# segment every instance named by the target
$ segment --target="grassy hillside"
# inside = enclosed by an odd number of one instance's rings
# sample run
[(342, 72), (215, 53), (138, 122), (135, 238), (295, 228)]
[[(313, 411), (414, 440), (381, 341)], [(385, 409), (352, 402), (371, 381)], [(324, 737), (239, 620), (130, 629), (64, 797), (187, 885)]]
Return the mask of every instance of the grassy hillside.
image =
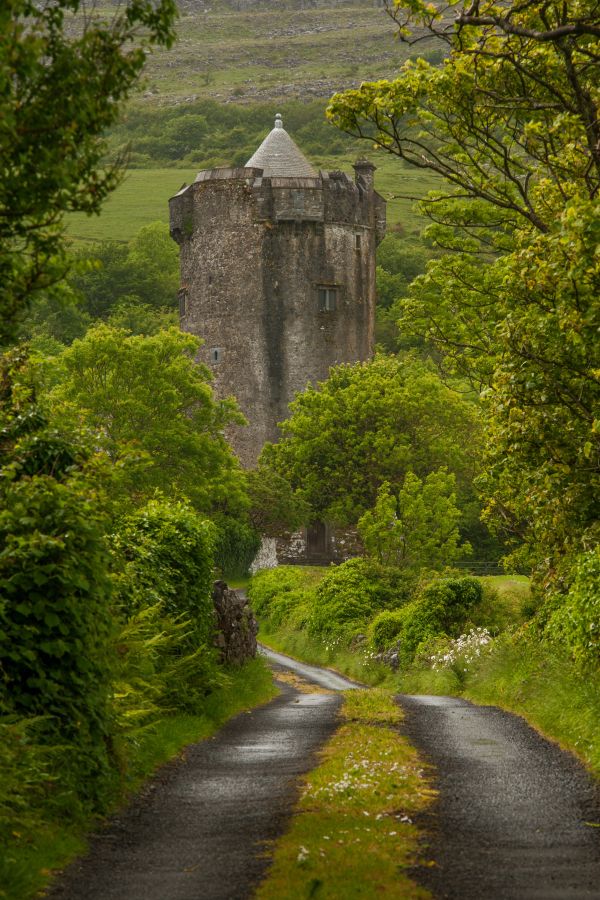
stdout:
[[(340, 3), (330, 0), (295, 1), (259, 3), (190, 0), (181, 3), (177, 43), (172, 51), (157, 51), (149, 63), (142, 95), (145, 102), (173, 103), (203, 97), (226, 102), (232, 99), (250, 102), (288, 98), (306, 99), (327, 97), (336, 90), (358, 85), (362, 81), (392, 76), (400, 62), (410, 54), (410, 49), (395, 41), (393, 25), (384, 8), (372, 0), (348, 0)], [(434, 55), (440, 51), (429, 41), (419, 45), (419, 55)]]

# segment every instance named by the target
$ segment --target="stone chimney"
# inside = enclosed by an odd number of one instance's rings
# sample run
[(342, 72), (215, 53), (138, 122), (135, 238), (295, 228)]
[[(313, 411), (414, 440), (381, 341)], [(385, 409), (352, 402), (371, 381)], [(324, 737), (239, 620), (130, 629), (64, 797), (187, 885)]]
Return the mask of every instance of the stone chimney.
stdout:
[(355, 171), (355, 181), (358, 186), (366, 190), (370, 191), (374, 189), (374, 174), (376, 167), (368, 160), (363, 158), (357, 160), (353, 167)]

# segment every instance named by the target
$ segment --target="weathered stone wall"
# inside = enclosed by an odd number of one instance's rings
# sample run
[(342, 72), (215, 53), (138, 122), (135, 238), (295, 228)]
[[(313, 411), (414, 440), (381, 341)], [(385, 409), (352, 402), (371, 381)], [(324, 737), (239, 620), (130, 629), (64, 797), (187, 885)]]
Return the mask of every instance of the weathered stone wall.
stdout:
[[(372, 166), (357, 166), (356, 184), (343, 173), (322, 173), (316, 178), (263, 178), (261, 168), (217, 169), (199, 173), (196, 182), (171, 199), (171, 233), (181, 246), (181, 327), (205, 339), (198, 359), (211, 367), (217, 396), (235, 396), (250, 423), (248, 428), (233, 427), (227, 435), (244, 465), (253, 466), (265, 442), (278, 440), (277, 422), (287, 417), (288, 405), (296, 392), (326, 377), (332, 365), (369, 359), (373, 352), (375, 307), (375, 249), (384, 232), (385, 203), (372, 189)], [(336, 289), (336, 309), (319, 310), (319, 288)]]
[(256, 555), (250, 566), (250, 574), (254, 574), (260, 570), (276, 568), (278, 566), (277, 551), (277, 543), (275, 538), (262, 536), (261, 545)]
[(355, 528), (337, 529), (326, 527), (326, 546), (317, 550), (311, 547), (306, 528), (276, 539), (276, 547), (277, 563), (281, 565), (306, 564), (313, 564), (342, 563), (354, 557), (364, 555), (364, 548)]
[(231, 589), (222, 581), (216, 581), (213, 586), (213, 599), (216, 621), (216, 630), (215, 645), (220, 651), (222, 661), (234, 665), (240, 665), (249, 659), (255, 657), (257, 650), (256, 636), (258, 631), (258, 624), (250, 607), (247, 598), (243, 592)]

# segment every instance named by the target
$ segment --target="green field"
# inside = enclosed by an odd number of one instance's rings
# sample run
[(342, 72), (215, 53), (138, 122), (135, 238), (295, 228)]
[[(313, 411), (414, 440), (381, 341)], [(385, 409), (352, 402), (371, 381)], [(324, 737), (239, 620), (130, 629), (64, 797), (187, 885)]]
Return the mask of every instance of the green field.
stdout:
[[(169, 168), (151, 169), (128, 169), (122, 183), (106, 202), (100, 216), (88, 216), (84, 214), (72, 214), (68, 220), (68, 231), (71, 237), (77, 241), (110, 240), (129, 241), (142, 226), (158, 220), (168, 222), (168, 199), (179, 190), (183, 183), (195, 179), (196, 170)], [(412, 211), (413, 202), (407, 200), (393, 199), (395, 194), (407, 194), (422, 195), (438, 183), (432, 176), (409, 168), (394, 158), (374, 155), (378, 170), (376, 174), (376, 187), (388, 200), (388, 225), (400, 223), (407, 233), (418, 231), (424, 222)], [(340, 168), (340, 160), (337, 158), (328, 162), (332, 168)], [(328, 160), (314, 160), (319, 165), (327, 169)], [(350, 162), (342, 167), (352, 175)]]
[(68, 220), (68, 231), (71, 237), (78, 240), (110, 240), (129, 241), (141, 227), (157, 220), (168, 222), (168, 201), (181, 187), (183, 183), (192, 181), (196, 173), (190, 169), (183, 170), (171, 168), (164, 169), (132, 169), (128, 170), (121, 184), (105, 203), (100, 216), (91, 216), (81, 213), (71, 215)]

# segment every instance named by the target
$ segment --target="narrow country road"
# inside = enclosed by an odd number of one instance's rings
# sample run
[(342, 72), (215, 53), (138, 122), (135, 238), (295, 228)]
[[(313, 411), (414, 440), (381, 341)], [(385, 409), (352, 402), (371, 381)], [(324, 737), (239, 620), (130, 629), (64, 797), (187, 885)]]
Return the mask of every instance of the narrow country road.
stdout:
[[(268, 868), (268, 846), (284, 831), (297, 795), (296, 778), (315, 764), (315, 753), (333, 732), (341, 699), (334, 693), (301, 693), (284, 683), (281, 696), (265, 706), (233, 718), (217, 735), (188, 749), (185, 761), (167, 765), (134, 803), (91, 840), (90, 854), (69, 868), (50, 894), (51, 900), (247, 900)], [(413, 877), (431, 889), (435, 897), (460, 900), (568, 900), (600, 897), (600, 827), (600, 802), (597, 786), (575, 759), (540, 737), (520, 719), (493, 707), (478, 707), (456, 698), (400, 696), (399, 700), (406, 713), (405, 734), (437, 769), (435, 781), (441, 796), (421, 822), (430, 836), (424, 856), (437, 864), (413, 869)], [(361, 687), (333, 672), (304, 664), (262, 648), (276, 672), (286, 669), (331, 691)]]
[[(48, 895), (54, 900), (239, 900), (251, 896), (253, 887), (260, 881), (268, 865), (267, 845), (283, 833), (297, 796), (296, 778), (316, 765), (315, 754), (334, 731), (341, 697), (333, 693), (301, 693), (283, 683), (281, 695), (266, 705), (232, 719), (213, 737), (187, 749), (185, 761), (166, 765), (143, 793), (105, 829), (92, 837), (89, 855), (69, 867)], [(314, 670), (311, 680), (332, 691), (356, 686), (327, 670)], [(275, 674), (282, 668), (274, 661)]]
[(463, 900), (573, 900), (600, 897), (600, 789), (574, 757), (547, 741), (518, 717), (494, 707), (478, 706), (457, 698), (429, 696), (403, 696), (399, 699), (406, 713), (405, 735), (437, 769), (436, 787), (441, 794), (430, 815), (422, 821), (432, 836), (428, 854), (438, 865), (415, 872), (417, 878), (439, 898)]
[[(414, 869), (414, 877), (437, 897), (452, 900), (600, 900), (600, 785), (592, 779), (574, 757), (538, 735), (523, 719), (492, 706), (476, 706), (460, 698), (400, 695), (398, 699), (407, 716), (402, 731), (436, 769), (435, 785), (441, 796), (421, 823), (430, 835), (426, 856), (437, 864)], [(268, 654), (311, 681), (322, 671), (276, 654)]]

